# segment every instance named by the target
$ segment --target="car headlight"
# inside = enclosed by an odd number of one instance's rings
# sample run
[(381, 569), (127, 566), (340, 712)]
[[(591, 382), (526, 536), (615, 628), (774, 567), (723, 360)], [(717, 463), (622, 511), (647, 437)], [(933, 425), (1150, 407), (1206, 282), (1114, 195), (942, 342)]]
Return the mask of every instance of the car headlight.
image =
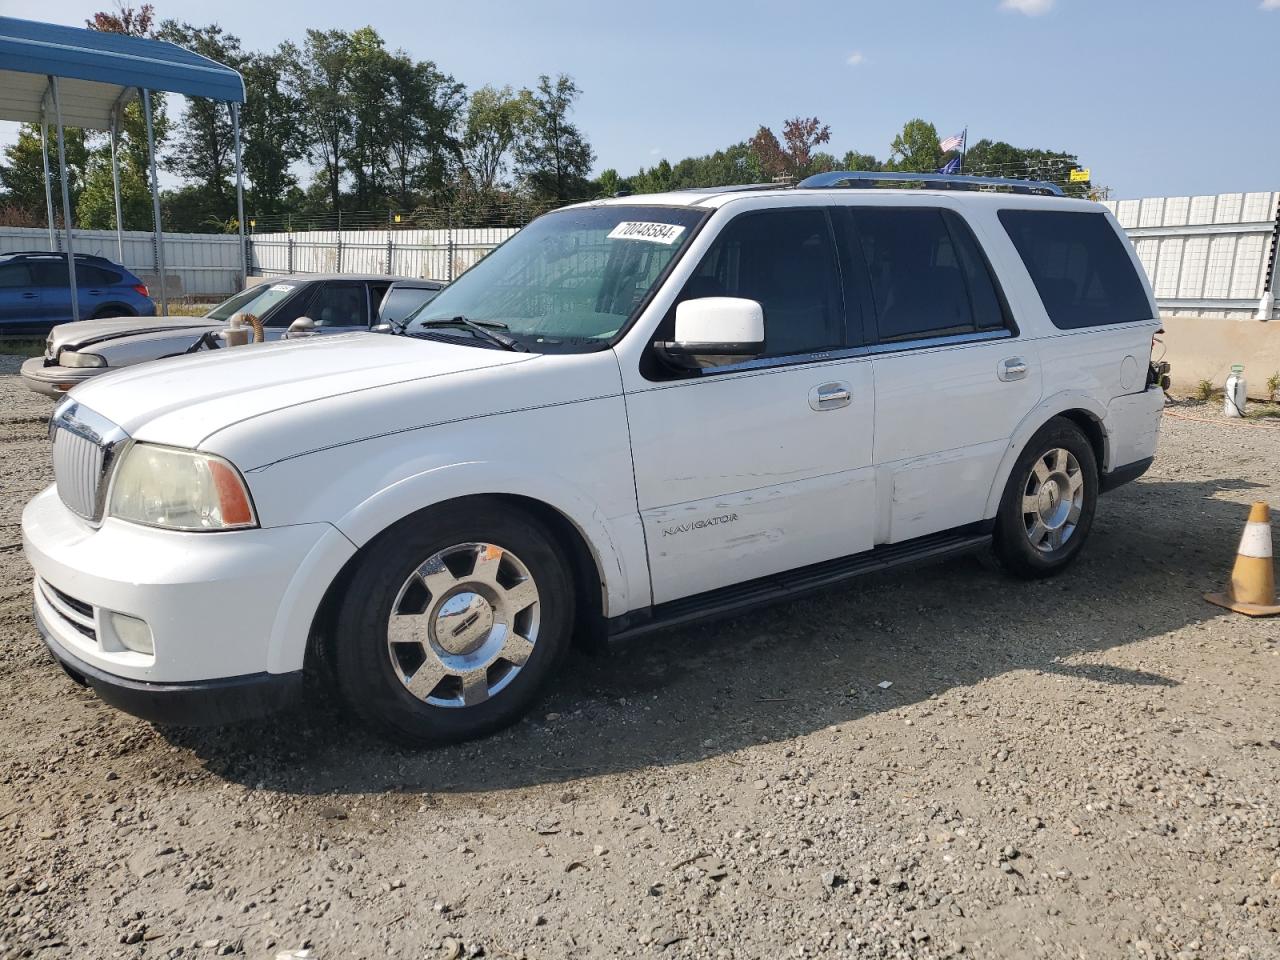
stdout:
[(215, 531), (256, 527), (258, 523), (249, 492), (239, 470), (220, 457), (188, 450), (145, 443), (135, 443), (129, 448), (117, 469), (111, 485), (107, 514), (116, 518), (153, 526), (182, 531)]
[(99, 355), (78, 352), (63, 349), (58, 356), (58, 364), (65, 367), (80, 368), (92, 368), (103, 367), (107, 366), (105, 358)]

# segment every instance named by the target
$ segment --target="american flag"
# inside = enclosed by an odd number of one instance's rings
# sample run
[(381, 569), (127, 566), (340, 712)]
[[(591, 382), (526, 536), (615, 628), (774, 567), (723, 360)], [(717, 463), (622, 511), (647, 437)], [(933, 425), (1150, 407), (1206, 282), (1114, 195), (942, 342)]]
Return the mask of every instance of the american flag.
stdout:
[(966, 132), (962, 131), (962, 133), (951, 136), (941, 141), (940, 146), (943, 153), (961, 149), (963, 145)]

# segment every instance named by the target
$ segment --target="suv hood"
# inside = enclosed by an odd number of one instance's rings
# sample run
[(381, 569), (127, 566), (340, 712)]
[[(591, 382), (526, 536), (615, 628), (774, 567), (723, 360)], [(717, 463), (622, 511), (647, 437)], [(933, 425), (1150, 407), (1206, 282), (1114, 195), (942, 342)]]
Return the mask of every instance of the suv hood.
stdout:
[(537, 355), (380, 334), (350, 333), (229, 348), (155, 361), (105, 374), (74, 389), (74, 399), (120, 426), (135, 439), (192, 447), (225, 426), (280, 409), (377, 388), (521, 362)]
[(145, 335), (190, 329), (198, 334), (201, 328), (218, 328), (220, 323), (206, 318), (176, 317), (131, 317), (95, 319), (59, 324), (52, 329), (47, 341), (47, 357), (55, 357), (62, 348), (81, 348), (127, 336)]

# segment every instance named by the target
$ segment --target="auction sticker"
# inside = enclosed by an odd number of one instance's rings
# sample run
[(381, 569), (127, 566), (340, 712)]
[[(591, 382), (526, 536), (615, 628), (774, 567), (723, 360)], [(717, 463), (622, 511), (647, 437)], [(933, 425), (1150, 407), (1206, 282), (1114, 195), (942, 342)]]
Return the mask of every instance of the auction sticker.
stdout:
[(608, 235), (609, 239), (638, 240), (670, 245), (675, 242), (685, 230), (685, 226), (658, 222), (623, 221), (616, 226)]

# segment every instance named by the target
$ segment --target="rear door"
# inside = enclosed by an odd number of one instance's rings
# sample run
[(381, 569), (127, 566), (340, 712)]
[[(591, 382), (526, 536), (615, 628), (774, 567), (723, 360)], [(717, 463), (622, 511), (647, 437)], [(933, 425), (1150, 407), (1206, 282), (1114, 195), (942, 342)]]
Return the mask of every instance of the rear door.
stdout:
[[(56, 324), (72, 320), (71, 298), (68, 267), (65, 259), (36, 261), (30, 265), (41, 300), (41, 311), (43, 318)], [(81, 304), (81, 318), (87, 318), (92, 315)]]
[(40, 291), (33, 283), (31, 271), (28, 265), (22, 262), (11, 262), (0, 265), (0, 327), (16, 328), (25, 323), (37, 323), (43, 318)]
[(943, 206), (850, 206), (845, 224), (852, 253), (868, 276), (867, 291), (875, 345), (875, 459), (878, 469), (878, 542), (896, 543), (982, 520), (991, 485), (1012, 432), (1041, 397), (1041, 371), (1034, 346), (1019, 339), (1007, 302), (973, 232), (959, 213)]

